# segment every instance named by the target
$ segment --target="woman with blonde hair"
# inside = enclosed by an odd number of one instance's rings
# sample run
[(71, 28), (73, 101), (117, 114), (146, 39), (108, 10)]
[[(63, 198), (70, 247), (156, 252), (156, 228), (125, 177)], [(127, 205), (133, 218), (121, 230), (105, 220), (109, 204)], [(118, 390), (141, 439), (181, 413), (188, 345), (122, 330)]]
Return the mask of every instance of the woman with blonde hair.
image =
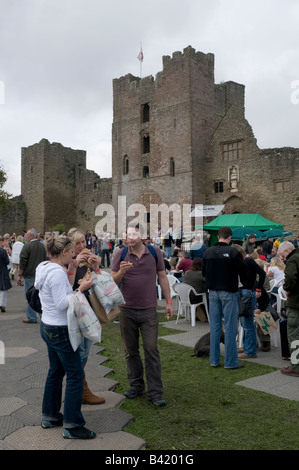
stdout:
[[(101, 258), (88, 250), (86, 252), (86, 238), (84, 232), (77, 228), (73, 227), (68, 233), (74, 244), (74, 255), (72, 267), (68, 271), (68, 276), (70, 284), (73, 286), (73, 290), (76, 290), (79, 286), (79, 280), (83, 279), (86, 273), (88, 268), (98, 274), (100, 273)], [(85, 374), (84, 373), (83, 385), (82, 403), (92, 405), (102, 404), (105, 403), (104, 397), (93, 394), (88, 385)], [(85, 368), (92, 343), (92, 341), (84, 337), (78, 349), (79, 350), (83, 368)], [(87, 290), (83, 291), (83, 293), (87, 296)]]
[(281, 259), (277, 256), (276, 256), (271, 259), (270, 264), (266, 269), (267, 274), (270, 279), (275, 279), (276, 281), (276, 286), (275, 286), (277, 289), (283, 284), (284, 276), (285, 265)]
[[(95, 433), (85, 428), (85, 421), (81, 412), (84, 373), (81, 361), (79, 350), (74, 351), (70, 342), (68, 331), (67, 311), (69, 304), (69, 299), (74, 293), (68, 279), (66, 266), (71, 266), (74, 253), (73, 243), (71, 238), (64, 236), (52, 237), (47, 238), (46, 247), (51, 257), (50, 261), (44, 261), (37, 266), (34, 287), (39, 290), (39, 294), (42, 307), (41, 335), (47, 346), (50, 365), (46, 381), (42, 405), (42, 425), (44, 429), (63, 425), (63, 437), (71, 439), (90, 439), (95, 437)], [(60, 411), (62, 403), (62, 391), (63, 379), (66, 374), (66, 383), (63, 416)], [(92, 281), (84, 279), (78, 289), (82, 292), (91, 287)]]

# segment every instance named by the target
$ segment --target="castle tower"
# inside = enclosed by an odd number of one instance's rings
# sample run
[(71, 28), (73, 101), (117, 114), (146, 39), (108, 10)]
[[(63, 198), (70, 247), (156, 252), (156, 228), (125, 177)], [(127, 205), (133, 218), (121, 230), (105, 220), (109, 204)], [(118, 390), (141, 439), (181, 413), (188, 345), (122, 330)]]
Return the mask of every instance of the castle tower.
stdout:
[(149, 210), (149, 204), (197, 204), (205, 202), (205, 159), (209, 153), (211, 137), (215, 124), (214, 69), (214, 55), (197, 52), (190, 45), (182, 52), (175, 52), (171, 57), (163, 56), (163, 71), (158, 73), (155, 79), (151, 76), (140, 79), (129, 74), (113, 81), (112, 177), (112, 192), (113, 204), (117, 211), (117, 197), (125, 194), (128, 206), (135, 203), (141, 203)]
[(74, 225), (77, 221), (77, 209), (76, 204), (78, 188), (76, 183), (78, 171), (86, 168), (86, 152), (63, 147), (60, 143), (51, 143), (46, 139), (42, 139), (39, 143), (22, 149), (21, 170), (21, 190), (23, 199), (28, 209), (27, 228), (33, 227), (40, 232), (47, 231), (57, 224), (62, 223), (67, 227)]

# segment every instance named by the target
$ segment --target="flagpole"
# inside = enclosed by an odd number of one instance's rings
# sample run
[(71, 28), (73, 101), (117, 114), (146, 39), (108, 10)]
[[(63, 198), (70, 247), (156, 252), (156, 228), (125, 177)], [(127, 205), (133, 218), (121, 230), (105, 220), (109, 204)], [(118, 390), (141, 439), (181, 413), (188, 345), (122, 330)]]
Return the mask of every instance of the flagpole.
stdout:
[(140, 44), (141, 57), (140, 64), (140, 78), (142, 78), (142, 68), (143, 58), (142, 45), (142, 41)]
[(138, 57), (137, 57), (140, 62), (140, 78), (142, 78), (142, 66), (143, 58), (142, 43), (140, 45), (140, 51), (138, 55)]

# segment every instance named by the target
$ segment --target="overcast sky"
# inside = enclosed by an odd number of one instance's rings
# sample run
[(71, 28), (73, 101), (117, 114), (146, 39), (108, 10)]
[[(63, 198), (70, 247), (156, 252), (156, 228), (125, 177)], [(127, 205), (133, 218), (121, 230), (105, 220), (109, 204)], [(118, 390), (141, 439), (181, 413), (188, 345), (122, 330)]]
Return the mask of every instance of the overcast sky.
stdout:
[(142, 76), (155, 75), (162, 70), (162, 55), (169, 55), (190, 45), (197, 51), (215, 54), (215, 82), (231, 80), (245, 85), (246, 118), (252, 126), (259, 148), (299, 147), (299, 0), (47, 0), (0, 0), (0, 163), (9, 178), (4, 189), (15, 196), (21, 193), (21, 148), (37, 143), (43, 138), (60, 143), (64, 146), (87, 151), (87, 167), (103, 177), (111, 177), (112, 80), (130, 73), (140, 77), (140, 63), (137, 58), (142, 43), (143, 55)]

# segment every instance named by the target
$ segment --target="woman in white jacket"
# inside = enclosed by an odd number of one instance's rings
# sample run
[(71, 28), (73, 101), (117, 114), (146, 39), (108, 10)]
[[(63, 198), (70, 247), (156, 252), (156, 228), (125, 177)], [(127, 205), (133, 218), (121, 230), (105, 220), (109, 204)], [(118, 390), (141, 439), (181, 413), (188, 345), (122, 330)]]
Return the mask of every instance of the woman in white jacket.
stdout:
[[(63, 438), (70, 438), (89, 439), (95, 437), (95, 433), (85, 428), (85, 421), (81, 412), (81, 405), (84, 373), (78, 349), (74, 352), (69, 339), (67, 321), (67, 312), (70, 296), (76, 294), (69, 283), (65, 266), (69, 266), (70, 271), (73, 262), (72, 258), (74, 254), (73, 243), (71, 239), (65, 236), (59, 236), (55, 238), (51, 236), (47, 241), (46, 246), (48, 252), (51, 256), (51, 260), (43, 262), (36, 268), (35, 287), (38, 289), (42, 307), (41, 335), (47, 346), (50, 365), (45, 387), (42, 408), (42, 428), (49, 428), (63, 425)], [(62, 381), (66, 373), (66, 383), (64, 403), (64, 415), (60, 412), (62, 401)], [(79, 287), (82, 292), (91, 287), (92, 281), (83, 280)]]
[(19, 235), (16, 240), (12, 247), (12, 252), (10, 257), (10, 261), (13, 265), (13, 269), (11, 274), (11, 278), (14, 279), (16, 274), (16, 278), (17, 278), (19, 269), (20, 258), (20, 254), (22, 249), (24, 245), (23, 240), (23, 236)]

